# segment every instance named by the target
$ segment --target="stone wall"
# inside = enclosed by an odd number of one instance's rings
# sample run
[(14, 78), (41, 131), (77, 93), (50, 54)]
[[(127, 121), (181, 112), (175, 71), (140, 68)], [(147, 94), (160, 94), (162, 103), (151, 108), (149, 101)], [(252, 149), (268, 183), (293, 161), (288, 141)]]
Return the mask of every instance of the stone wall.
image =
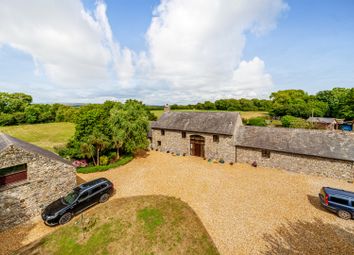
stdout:
[(27, 165), (27, 180), (0, 187), (0, 231), (24, 222), (33, 217), (39, 215), (44, 207), (53, 201), (68, 193), (76, 184), (76, 176), (74, 167), (59, 161), (55, 161), (34, 153), (25, 151), (21, 148), (10, 146), (0, 153), (0, 168), (3, 168), (26, 163)]
[[(152, 132), (152, 143), (151, 145), (152, 149), (157, 149), (164, 152), (168, 151), (176, 153), (190, 155), (190, 135), (199, 135), (205, 138), (205, 157), (209, 159), (223, 159), (227, 162), (235, 162), (235, 148), (233, 144), (232, 136), (219, 135), (219, 142), (213, 142), (213, 135), (209, 134), (192, 132), (186, 132), (186, 138), (182, 138), (182, 132), (180, 131), (165, 130), (165, 135), (161, 135), (161, 130), (153, 129)], [(161, 141), (161, 146), (158, 146), (158, 141)]]
[(247, 148), (241, 147), (236, 147), (236, 161), (242, 163), (247, 163), (252, 164), (255, 160), (258, 166), (269, 167), (287, 170), (289, 171), (327, 177), (343, 179), (354, 179), (354, 162), (331, 159), (287, 153), (271, 151), (270, 154), (270, 158), (262, 157), (262, 150), (258, 149)]

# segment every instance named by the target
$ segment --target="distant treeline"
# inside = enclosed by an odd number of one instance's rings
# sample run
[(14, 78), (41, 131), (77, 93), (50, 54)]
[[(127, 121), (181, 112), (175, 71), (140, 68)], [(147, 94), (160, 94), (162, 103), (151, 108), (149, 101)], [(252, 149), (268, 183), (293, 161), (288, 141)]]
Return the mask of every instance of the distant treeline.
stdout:
[[(270, 116), (282, 117), (283, 116), (292, 116), (302, 118), (306, 118), (310, 116), (328, 117), (332, 117), (350, 120), (354, 120), (354, 88), (333, 88), (335, 89), (321, 91), (314, 95), (310, 95), (302, 90), (284, 90), (272, 93), (269, 100), (261, 99), (221, 99), (214, 102), (209, 101), (201, 102), (196, 104), (182, 105), (172, 104), (170, 109), (220, 110), (227, 111), (264, 111), (269, 112)], [(71, 106), (60, 104), (32, 104), (32, 96), (22, 93), (0, 93), (0, 126), (11, 125), (56, 122), (75, 122), (79, 114), (79, 107)], [(163, 106), (148, 106), (147, 109), (150, 121), (156, 118), (148, 110), (158, 110), (163, 109)]]
[[(344, 118), (342, 119), (354, 120), (354, 88), (333, 88), (335, 89), (321, 91), (314, 95), (310, 95), (302, 90), (284, 90), (271, 93), (270, 100), (258, 99), (247, 99), (243, 98), (239, 99), (221, 99), (214, 102), (209, 101), (201, 102), (196, 104), (182, 105), (172, 104), (170, 109), (186, 109), (209, 110), (238, 111), (267, 111), (272, 116), (276, 116), (280, 117), (288, 115), (302, 118), (306, 118), (310, 116)], [(162, 109), (162, 106), (149, 106), (149, 110), (155, 110)]]
[(55, 122), (74, 122), (78, 112), (78, 108), (61, 104), (32, 104), (32, 96), (22, 93), (0, 93), (0, 126), (10, 125), (42, 123)]

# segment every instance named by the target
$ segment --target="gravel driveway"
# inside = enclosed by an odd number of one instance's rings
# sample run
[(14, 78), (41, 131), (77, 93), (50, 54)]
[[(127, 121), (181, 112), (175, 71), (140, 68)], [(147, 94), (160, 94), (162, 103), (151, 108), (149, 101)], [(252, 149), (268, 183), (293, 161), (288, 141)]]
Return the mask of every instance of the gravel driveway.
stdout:
[[(330, 186), (354, 191), (354, 185), (343, 181), (320, 177), (297, 174), (275, 169), (255, 168), (242, 164), (233, 165), (209, 163), (201, 158), (176, 156), (158, 152), (150, 152), (144, 157), (138, 158), (126, 165), (119, 168), (105, 172), (89, 174), (80, 174), (79, 178), (89, 180), (100, 177), (106, 177), (113, 182), (117, 191), (114, 197), (126, 197), (140, 195), (159, 194), (177, 197), (188, 203), (195, 211), (211, 236), (221, 254), (354, 254), (354, 220), (345, 221), (340, 219), (335, 215), (320, 208), (317, 195), (321, 186)], [(0, 234), (0, 239), (4, 240), (10, 246), (14, 236), (18, 236), (22, 245), (37, 239), (54, 229), (47, 227), (40, 221), (33, 225), (12, 230), (7, 234)]]
[(330, 254), (334, 252), (338, 254), (354, 254), (354, 220), (348, 221), (340, 219), (336, 216), (321, 209), (316, 196), (322, 186), (331, 186), (354, 191), (354, 185), (343, 181), (320, 177), (297, 174), (275, 169), (255, 168), (242, 164), (233, 165), (209, 163), (201, 158), (176, 156), (159, 152), (150, 152), (146, 157), (137, 159), (125, 166), (118, 169), (105, 172), (79, 176), (86, 180), (103, 176), (108, 178), (114, 182), (117, 192), (114, 196), (121, 197), (152, 194), (162, 194), (180, 198), (191, 206), (199, 216), (215, 243), (221, 254)]

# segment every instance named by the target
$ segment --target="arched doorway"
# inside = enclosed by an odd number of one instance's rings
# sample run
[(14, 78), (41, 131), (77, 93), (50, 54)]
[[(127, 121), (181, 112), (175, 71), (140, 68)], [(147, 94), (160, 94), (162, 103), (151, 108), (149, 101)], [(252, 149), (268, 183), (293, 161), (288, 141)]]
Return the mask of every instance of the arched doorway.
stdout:
[(193, 156), (204, 157), (204, 152), (205, 138), (201, 136), (197, 135), (194, 135), (190, 136), (190, 141), (191, 155)]

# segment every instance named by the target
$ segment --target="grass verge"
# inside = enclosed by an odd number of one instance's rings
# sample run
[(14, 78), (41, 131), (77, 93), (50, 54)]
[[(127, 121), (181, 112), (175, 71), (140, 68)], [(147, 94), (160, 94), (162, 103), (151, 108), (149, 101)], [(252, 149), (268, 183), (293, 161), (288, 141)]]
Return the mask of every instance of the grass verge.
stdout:
[(131, 155), (124, 155), (117, 161), (111, 164), (102, 166), (97, 166), (87, 167), (77, 168), (77, 172), (80, 173), (86, 174), (90, 173), (106, 171), (110, 169), (116, 168), (120, 166), (124, 165), (131, 161), (133, 158), (133, 156)]
[(142, 196), (126, 198), (115, 199), (86, 212), (75, 218), (67, 225), (60, 228), (46, 237), (19, 250), (16, 254), (43, 254), (47, 255), (56, 254), (96, 255), (103, 254), (129, 255), (134, 254), (164, 254), (168, 255), (183, 254), (192, 254), (215, 255), (219, 254), (212, 240), (201, 222), (195, 213), (187, 204), (176, 198), (161, 196)]

